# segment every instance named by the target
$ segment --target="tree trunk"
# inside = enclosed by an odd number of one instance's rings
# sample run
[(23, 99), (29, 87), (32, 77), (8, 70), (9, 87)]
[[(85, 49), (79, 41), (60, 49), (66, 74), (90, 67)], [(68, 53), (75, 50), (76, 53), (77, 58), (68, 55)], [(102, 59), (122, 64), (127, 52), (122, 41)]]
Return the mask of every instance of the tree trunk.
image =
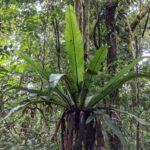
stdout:
[(102, 131), (100, 120), (101, 119), (97, 117), (88, 123), (86, 123), (87, 118), (89, 117), (92, 112), (88, 111), (77, 110), (73, 111), (68, 111), (63, 119), (61, 129), (62, 127), (62, 149), (65, 150), (105, 150), (105, 146), (104, 137)]
[[(139, 79), (136, 79), (135, 84), (136, 89), (135, 92), (135, 97), (136, 105), (133, 106), (137, 106), (139, 109), (140, 101), (140, 84)], [(138, 122), (136, 129), (136, 150), (141, 150), (140, 141), (140, 125)], [(136, 48), (135, 57), (138, 58), (139, 56), (139, 51), (140, 53), (139, 49), (140, 51), (138, 43), (139, 42), (137, 37), (135, 37), (135, 50)], [(137, 63), (135, 70), (136, 69), (135, 71), (138, 73), (139, 73), (139, 67)], [(136, 116), (140, 117), (139, 114)]]
[[(113, 63), (114, 63), (114, 62), (116, 59), (116, 37), (115, 22), (115, 17), (114, 19), (116, 9), (117, 7), (117, 2), (111, 4), (107, 4), (105, 8), (106, 8), (106, 25), (108, 33), (107, 36), (108, 51), (107, 64), (109, 65)], [(114, 64), (109, 67), (109, 72), (111, 73), (115, 73), (116, 71), (116, 64), (115, 66)]]
[(141, 150), (140, 145), (140, 124), (138, 122), (136, 130), (136, 150)]
[[(112, 75), (116, 73), (116, 66), (115, 62), (117, 58), (116, 53), (117, 46), (116, 45), (116, 37), (115, 20), (115, 13), (118, 3), (116, 0), (115, 2), (107, 3), (105, 7), (106, 13), (106, 25), (108, 33), (107, 36), (108, 51), (107, 62), (108, 67), (109, 65), (108, 72)], [(109, 135), (111, 149), (114, 150), (122, 150), (123, 148), (122, 144), (119, 138), (115, 135), (111, 135), (111, 132)], [(118, 98), (118, 89), (114, 91), (110, 94), (110, 96), (113, 104), (114, 103), (115, 103)], [(110, 116), (111, 118), (111, 115)]]
[(3, 116), (4, 111), (3, 113), (4, 110), (4, 105), (3, 98), (3, 94), (0, 90), (0, 117), (4, 117)]
[(56, 42), (55, 46), (57, 51), (57, 65), (59, 72), (60, 74), (61, 72), (61, 64), (60, 66), (61, 62), (61, 58), (60, 47), (60, 37), (59, 28), (59, 24), (58, 19), (54, 16), (52, 20), (52, 24), (54, 29), (55, 37), (55, 44)]
[(89, 14), (90, 0), (75, 0), (74, 3), (75, 10), (79, 26), (80, 30), (82, 34), (83, 41), (84, 53), (84, 57), (85, 63), (86, 63), (88, 55), (89, 47)]

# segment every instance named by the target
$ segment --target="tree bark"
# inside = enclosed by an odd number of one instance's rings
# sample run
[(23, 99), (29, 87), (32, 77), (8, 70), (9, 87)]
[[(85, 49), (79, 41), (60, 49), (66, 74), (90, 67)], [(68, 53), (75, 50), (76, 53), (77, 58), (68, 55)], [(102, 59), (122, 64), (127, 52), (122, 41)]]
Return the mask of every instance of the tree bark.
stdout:
[(75, 111), (71, 111), (66, 114), (66, 115), (62, 120), (62, 124), (61, 129), (62, 127), (62, 134), (61, 132), (62, 138), (62, 150), (105, 150), (105, 143), (101, 125), (99, 117), (97, 116), (92, 120), (88, 123), (86, 123), (87, 118), (89, 117), (92, 112), (88, 111), (76, 110)]
[(86, 62), (88, 57), (89, 45), (89, 14), (90, 0), (75, 0), (74, 2), (74, 6), (78, 22), (80, 30), (82, 34), (83, 43), (84, 53), (84, 59), (86, 64)]
[[(115, 14), (118, 3), (118, 1), (114, 1), (116, 2), (106, 3), (105, 7), (106, 15), (106, 25), (108, 33), (107, 36), (108, 51), (107, 62), (108, 68), (108, 72), (113, 75), (114, 74), (116, 73), (116, 67), (115, 61), (117, 60), (116, 51), (117, 48), (116, 43), (116, 37), (115, 20)], [(116, 150), (122, 150), (123, 148), (122, 144), (119, 138), (115, 135), (113, 136), (110, 132), (109, 136), (111, 149)], [(115, 103), (118, 98), (118, 89), (114, 91), (110, 94), (111, 101), (112, 99), (112, 103)], [(111, 118), (111, 115), (110, 116)]]
[[(105, 10), (106, 8), (106, 25), (108, 33), (107, 36), (108, 51), (107, 64), (109, 65), (113, 63), (114, 63), (114, 62), (116, 59), (116, 37), (115, 22), (115, 13), (117, 6), (117, 2), (109, 4), (106, 4)], [(116, 64), (115, 66), (114, 64), (110, 66), (109, 69), (109, 73), (115, 73), (116, 71)]]
[(99, 9), (100, 5), (99, 7), (99, 2), (96, 0), (94, 0), (94, 6), (95, 10), (96, 22), (93, 29), (93, 37), (94, 45), (97, 50), (101, 47), (102, 42), (101, 35), (101, 30), (100, 27), (101, 29), (101, 24), (100, 19), (101, 21), (101, 15), (100, 17), (101, 11)]
[(60, 74), (61, 72), (61, 64), (60, 66), (61, 62), (59, 61), (61, 61), (60, 46), (60, 37), (59, 28), (59, 24), (58, 19), (54, 16), (52, 21), (53, 29), (54, 27), (55, 39), (55, 44), (56, 42), (55, 46), (57, 51), (57, 64), (59, 72)]
[(134, 31), (141, 21), (146, 15), (148, 12), (149, 14), (150, 8), (150, 2), (145, 9), (139, 14), (137, 15), (135, 19), (131, 24), (131, 26), (130, 24), (132, 32)]
[(3, 117), (4, 105), (3, 98), (3, 94), (0, 90), (0, 117)]
[[(135, 107), (136, 105), (139, 109), (140, 101), (140, 94), (139, 96), (140, 92), (140, 84), (139, 79), (136, 79), (135, 84), (136, 89), (135, 92), (135, 98), (136, 104)], [(141, 150), (140, 141), (140, 125), (141, 124), (137, 123), (136, 132), (136, 150)], [(137, 37), (135, 37), (135, 50), (136, 48), (135, 57), (138, 58), (139, 56), (139, 51), (140, 53), (139, 49), (140, 51), (138, 43), (139, 42)], [(138, 74), (139, 72), (139, 67), (137, 63), (135, 70)], [(137, 116), (139, 117), (139, 113)]]
[(140, 145), (140, 124), (138, 122), (136, 129), (136, 150), (141, 150)]

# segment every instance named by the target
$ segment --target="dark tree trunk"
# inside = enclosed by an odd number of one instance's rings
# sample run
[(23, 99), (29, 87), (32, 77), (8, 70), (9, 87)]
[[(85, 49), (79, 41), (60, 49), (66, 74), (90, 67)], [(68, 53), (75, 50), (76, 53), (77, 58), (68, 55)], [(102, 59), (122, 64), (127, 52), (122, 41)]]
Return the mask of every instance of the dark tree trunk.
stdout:
[(141, 150), (140, 141), (140, 124), (138, 122), (136, 129), (136, 150)]
[(0, 117), (3, 117), (4, 105), (3, 98), (3, 94), (0, 90)]
[[(115, 14), (118, 3), (116, 0), (115, 2), (107, 3), (105, 7), (106, 13), (106, 25), (108, 33), (107, 36), (108, 51), (107, 62), (108, 67), (109, 65), (108, 72), (112, 75), (116, 73), (116, 63), (115, 61), (117, 60), (116, 51), (117, 48), (116, 43), (116, 37), (115, 20)], [(116, 135), (111, 135), (113, 134), (109, 133), (110, 146), (112, 150), (122, 150), (123, 148), (123, 147), (120, 140)], [(113, 104), (114, 103), (115, 103), (118, 98), (118, 89), (114, 91), (110, 94), (110, 96)], [(110, 116), (111, 118), (111, 115)]]
[[(107, 36), (108, 51), (107, 64), (109, 65), (115, 62), (113, 61), (116, 61), (116, 37), (115, 22), (115, 13), (117, 6), (117, 2), (111, 4), (107, 4), (105, 8), (106, 10), (106, 25), (108, 33)], [(109, 72), (111, 73), (115, 73), (116, 71), (116, 65), (114, 64), (109, 67)]]
[(61, 61), (60, 57), (61, 59), (60, 55), (61, 57), (60, 50), (60, 40), (59, 27), (59, 23), (56, 17), (53, 17), (52, 24), (54, 29), (55, 37), (55, 41), (56, 45), (55, 45), (57, 52), (57, 64), (59, 72), (60, 74), (61, 72), (61, 68), (60, 61)]
[(92, 112), (86, 111), (79, 110), (75, 111), (68, 111), (62, 121), (62, 143), (62, 149), (65, 150), (105, 150), (105, 144), (101, 126), (100, 119), (97, 117), (90, 122), (88, 123), (86, 123), (87, 118), (89, 117)]
[[(138, 79), (136, 79), (135, 84), (135, 90), (136, 88), (135, 93), (135, 104), (137, 104), (133, 106), (137, 106), (139, 109), (140, 101), (140, 83)], [(136, 150), (141, 150), (140, 137), (140, 125), (141, 124), (137, 123), (136, 132)], [(138, 58), (139, 57), (140, 51), (139, 44), (138, 43), (140, 42), (136, 36), (135, 39), (135, 50), (136, 48), (135, 57)], [(139, 73), (139, 67), (137, 63), (135, 70), (136, 69), (135, 71), (138, 73)], [(137, 116), (140, 117), (139, 113)]]
[(103, 45), (100, 44), (102, 44), (101, 29), (101, 15), (100, 17), (101, 11), (99, 7), (101, 6), (99, 6), (99, 2), (97, 0), (93, 0), (95, 1), (92, 3), (94, 3), (94, 7), (95, 11), (96, 20), (93, 30), (93, 37), (94, 45), (97, 50)]
[(89, 47), (89, 14), (90, 0), (75, 0), (74, 3), (75, 10), (77, 18), (79, 24), (80, 32), (81, 30), (83, 40), (84, 54), (85, 63), (86, 63), (88, 55)]
[[(118, 3), (119, 2), (114, 2), (116, 3), (110, 3), (106, 4), (105, 11), (106, 9), (106, 21), (107, 33), (108, 31), (107, 36), (108, 51), (107, 62), (108, 67), (109, 65), (108, 70), (108, 72), (113, 75), (114, 74), (116, 73), (116, 63), (115, 61), (117, 60), (116, 51), (117, 48), (116, 43), (116, 37), (115, 20), (115, 14)], [(113, 103), (117, 100), (118, 96), (118, 90), (114, 90), (116, 91), (113, 91), (110, 95), (111, 98)]]

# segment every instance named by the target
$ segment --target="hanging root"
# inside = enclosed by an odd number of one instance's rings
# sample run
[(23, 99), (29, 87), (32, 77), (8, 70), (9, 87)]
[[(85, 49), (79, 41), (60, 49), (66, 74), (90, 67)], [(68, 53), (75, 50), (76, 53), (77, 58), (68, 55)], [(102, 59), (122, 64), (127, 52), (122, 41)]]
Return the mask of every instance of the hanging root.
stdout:
[(57, 133), (58, 132), (61, 125), (62, 121), (64, 118), (66, 112), (64, 112), (60, 120), (59, 120), (57, 125), (56, 128), (55, 132), (52, 134), (51, 139), (51, 140), (55, 140)]

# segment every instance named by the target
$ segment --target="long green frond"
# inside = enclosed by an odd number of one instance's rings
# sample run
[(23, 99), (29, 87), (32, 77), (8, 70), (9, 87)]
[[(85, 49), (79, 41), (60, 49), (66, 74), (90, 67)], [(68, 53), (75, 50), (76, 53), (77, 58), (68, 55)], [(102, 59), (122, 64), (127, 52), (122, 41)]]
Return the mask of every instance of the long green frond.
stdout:
[(90, 102), (88, 104), (89, 107), (91, 107), (95, 105), (106, 96), (108, 95), (113, 91), (118, 88), (123, 84), (128, 81), (136, 78), (140, 78), (144, 77), (142, 78), (148, 78), (149, 80), (150, 76), (150, 73), (139, 73), (141, 74), (135, 73), (130, 73), (129, 75), (123, 76), (120, 78), (118, 79), (120, 80), (113, 80), (113, 83), (112, 80), (110, 85), (109, 83), (105, 86), (104, 87), (96, 96), (92, 98)]
[(48, 72), (41, 66), (42, 65), (38, 63), (33, 60), (28, 56), (24, 54), (20, 54), (20, 55), (27, 63), (31, 68), (33, 70), (36, 72), (42, 77), (47, 80), (49, 80), (49, 72)]
[(59, 93), (58, 92), (56, 93), (49, 93), (48, 91), (44, 91), (33, 89), (29, 89), (25, 87), (17, 86), (15, 86), (10, 89), (8, 90), (15, 89), (22, 91), (25, 91), (31, 93), (36, 95), (34, 96), (37, 96), (43, 99), (41, 100), (43, 101), (29, 101), (29, 103), (33, 102), (36, 103), (40, 103), (45, 102), (58, 105), (65, 107), (69, 106), (68, 105), (68, 104), (65, 100), (63, 96)]
[(106, 87), (110, 86), (111, 84), (118, 81), (119, 79), (120, 81), (120, 77), (121, 78), (131, 70), (129, 69), (131, 69), (140, 61), (145, 58), (148, 58), (146, 57), (142, 57), (140, 58), (135, 59), (131, 64), (130, 64), (125, 67), (111, 79), (109, 81), (106, 85)]
[(68, 6), (66, 13), (66, 24), (65, 35), (66, 45), (67, 53), (69, 57), (69, 66), (71, 77), (78, 86), (79, 84), (79, 83), (83, 81), (84, 69), (84, 60), (83, 47), (82, 38), (78, 25), (76, 18), (76, 16), (72, 6)]
[(88, 90), (90, 86), (90, 85), (92, 82), (92, 80), (97, 71), (99, 71), (102, 65), (102, 63), (105, 59), (107, 57), (108, 49), (106, 46), (104, 46), (100, 48), (95, 54), (93, 58), (90, 62), (88, 66), (87, 73), (86, 71), (85, 78), (81, 94), (79, 98), (81, 102), (81, 106), (83, 106), (85, 101), (85, 98), (88, 92)]
[(94, 74), (89, 72), (91, 71), (92, 72), (96, 72), (100, 70), (101, 63), (104, 61), (107, 56), (108, 50), (109, 49), (105, 46), (104, 46), (100, 48), (95, 54), (93, 58), (90, 62), (88, 66), (88, 68), (87, 73), (91, 75), (92, 75)]

